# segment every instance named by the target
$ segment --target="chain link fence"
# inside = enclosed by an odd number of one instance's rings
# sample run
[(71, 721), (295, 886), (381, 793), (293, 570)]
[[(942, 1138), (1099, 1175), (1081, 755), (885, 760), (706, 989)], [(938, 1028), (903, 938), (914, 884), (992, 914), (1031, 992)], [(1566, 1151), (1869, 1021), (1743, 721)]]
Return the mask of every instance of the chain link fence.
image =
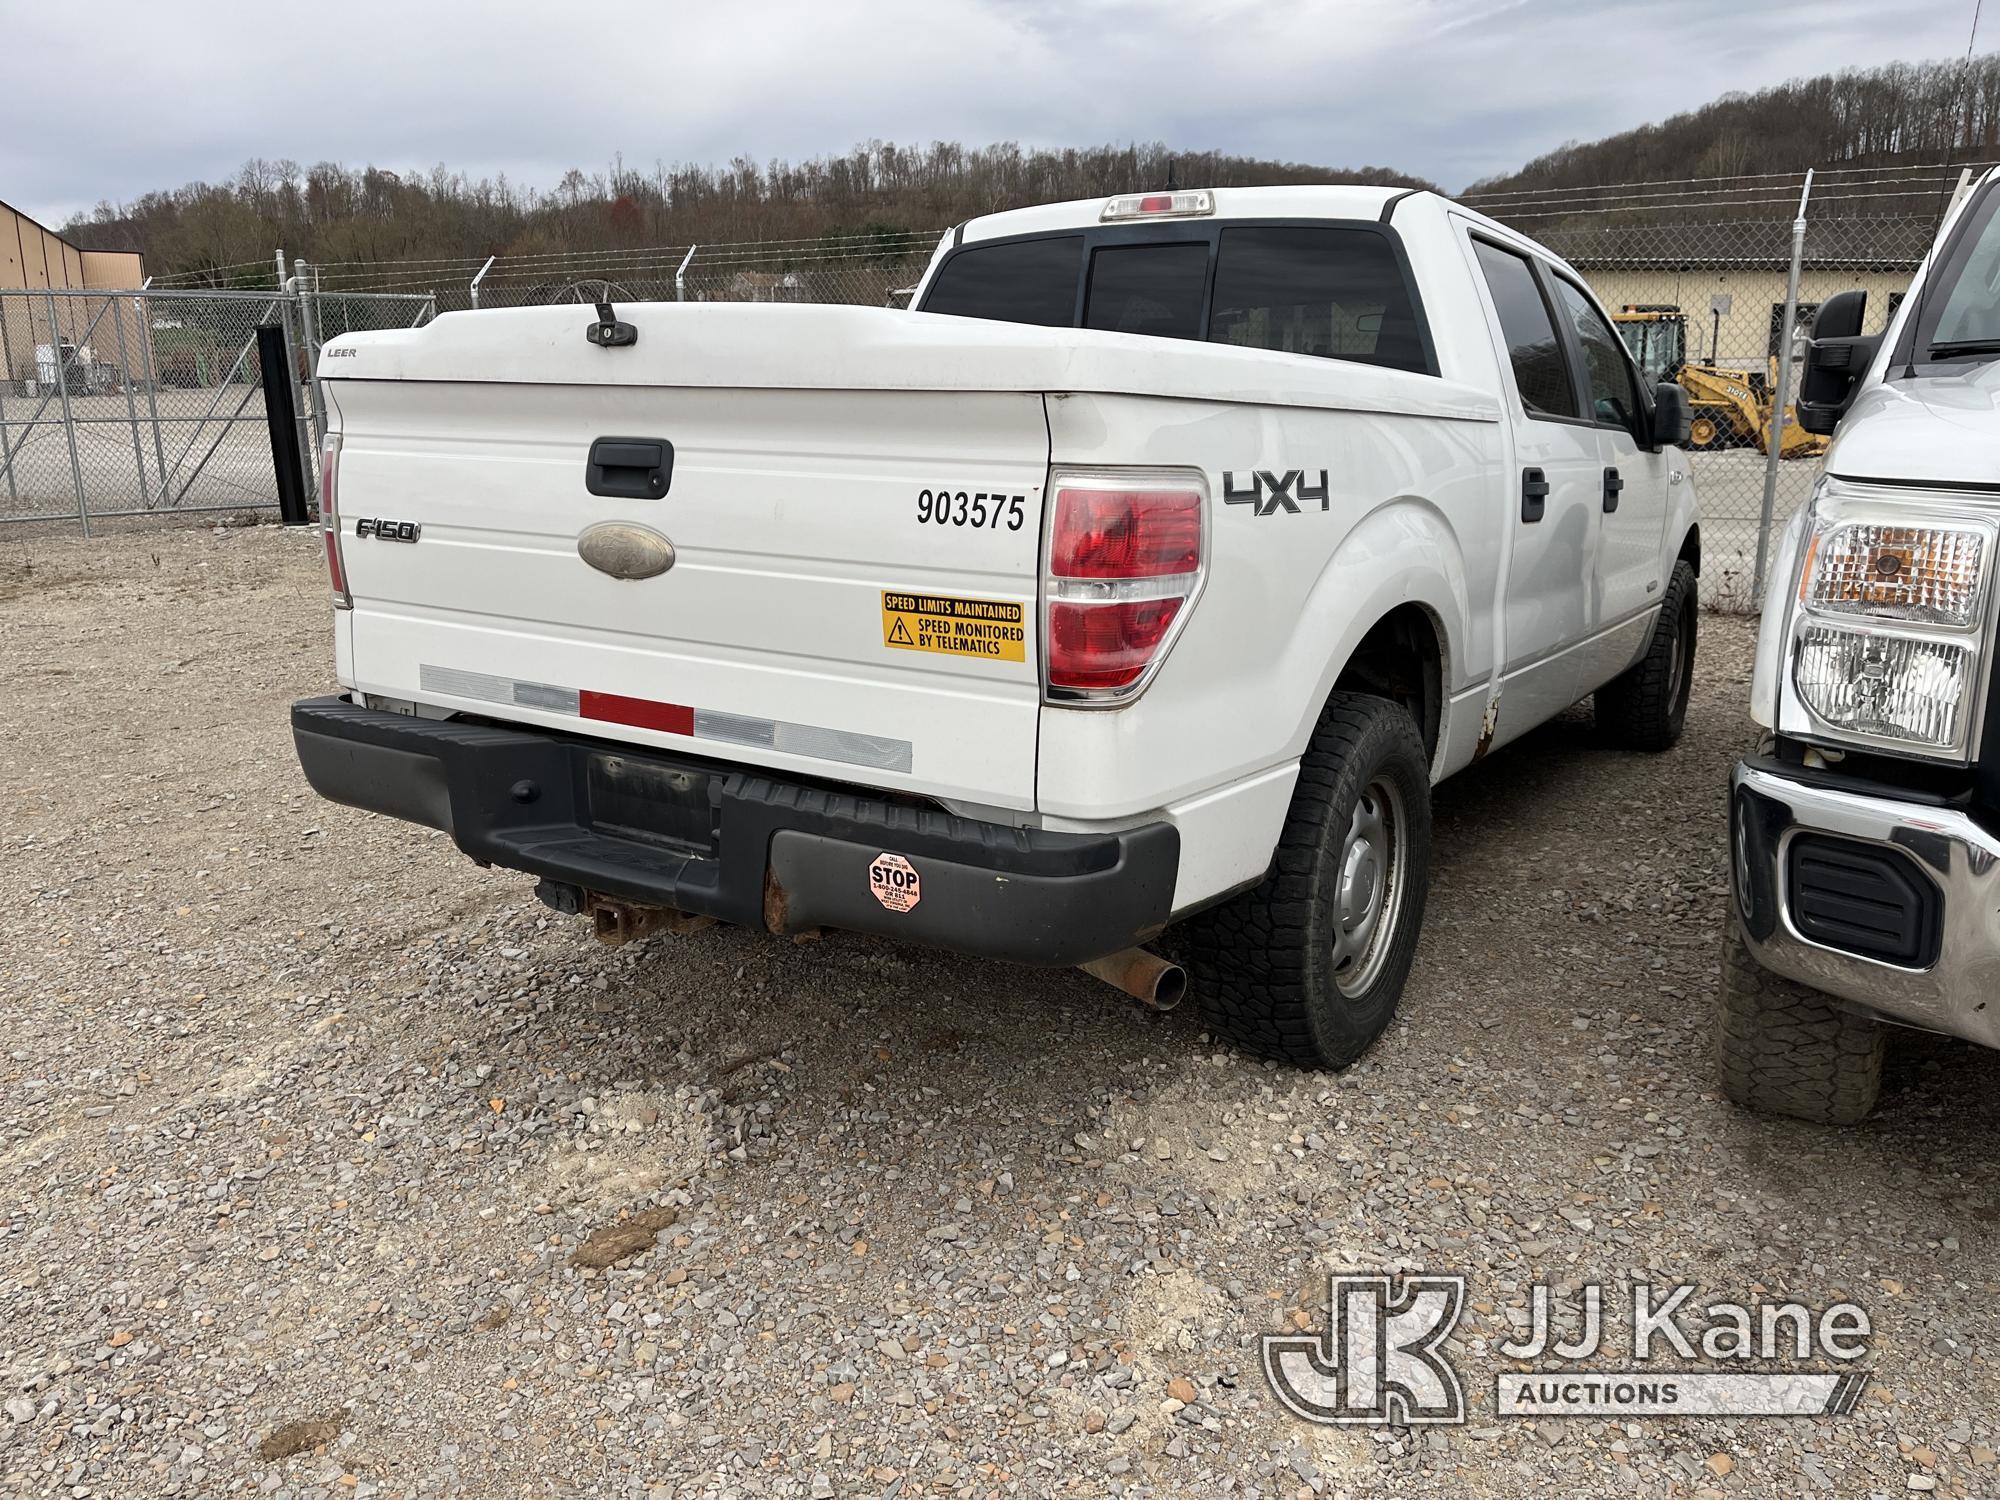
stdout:
[(325, 427), (307, 378), (322, 339), (350, 329), (407, 326), (432, 315), (428, 297), (345, 295), (321, 296), (295, 289), (272, 292), (0, 290), (0, 522), (73, 521), (86, 528), (100, 519), (257, 510), (277, 505), (276, 486), (258, 343), (259, 327), (280, 327), (289, 351), (308, 495), (314, 494), (316, 437)]
[[(1756, 598), (1754, 580), (1774, 430), (1780, 455), (1771, 492), (1774, 531), (1810, 496), (1830, 441), (1797, 427), (1795, 405), (1800, 361), (1820, 303), (1838, 291), (1858, 288), (1868, 292), (1868, 333), (1882, 330), (1899, 305), (1934, 232), (1935, 216), (1808, 218), (1800, 259), (1795, 315), (1788, 330), (1784, 316), (1791, 274), (1794, 223), (1790, 218), (1676, 223), (1573, 223), (1555, 227), (1520, 225), (1578, 268), (1604, 302), (1647, 382), (1678, 382), (1688, 394), (1693, 419), (1687, 450), (1703, 513), (1704, 600), (1719, 609), (1750, 610)], [(1781, 363), (1793, 361), (1784, 423), (1776, 421)]]

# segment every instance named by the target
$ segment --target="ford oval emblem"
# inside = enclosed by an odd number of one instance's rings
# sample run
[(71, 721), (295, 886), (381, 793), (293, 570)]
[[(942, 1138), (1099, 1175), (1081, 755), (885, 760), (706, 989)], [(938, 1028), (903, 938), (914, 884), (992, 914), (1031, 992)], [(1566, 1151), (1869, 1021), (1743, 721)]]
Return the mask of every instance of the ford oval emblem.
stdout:
[(675, 548), (668, 538), (649, 528), (625, 522), (603, 522), (588, 527), (578, 538), (577, 549), (582, 559), (592, 567), (615, 578), (635, 580), (656, 576), (672, 568), (676, 559)]

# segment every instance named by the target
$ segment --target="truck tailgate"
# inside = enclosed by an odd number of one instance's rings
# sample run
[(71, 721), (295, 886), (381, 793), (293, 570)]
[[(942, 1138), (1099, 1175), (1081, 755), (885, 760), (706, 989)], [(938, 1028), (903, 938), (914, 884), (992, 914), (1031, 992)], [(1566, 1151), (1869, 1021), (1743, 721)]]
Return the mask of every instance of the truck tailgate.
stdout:
[[(1033, 807), (1039, 696), (1036, 589), (1048, 440), (1041, 395), (1011, 391), (634, 384), (627, 365), (622, 382), (336, 378), (328, 381), (341, 435), (337, 509), (350, 612), (350, 685), (360, 692), (858, 783), (1014, 808)], [(671, 443), (671, 481), (658, 499), (594, 495), (586, 485), (588, 455), (600, 437)], [(579, 555), (586, 529), (611, 522), (639, 525), (672, 543), (673, 564), (652, 577), (613, 577)], [(609, 362), (645, 350), (588, 352)]]

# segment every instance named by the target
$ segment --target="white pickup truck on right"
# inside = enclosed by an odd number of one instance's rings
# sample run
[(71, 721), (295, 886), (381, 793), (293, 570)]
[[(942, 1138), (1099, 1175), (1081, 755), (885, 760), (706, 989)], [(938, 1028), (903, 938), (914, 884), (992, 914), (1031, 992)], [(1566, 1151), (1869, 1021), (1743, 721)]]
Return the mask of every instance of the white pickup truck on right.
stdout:
[(1731, 805), (1735, 907), (1723, 967), (1717, 1042), (1725, 1092), (1745, 1106), (1833, 1124), (1859, 1121), (1877, 1101), (1886, 1021), (2000, 1047), (2000, 652), (1996, 653), (1995, 549), (2000, 516), (2000, 170), (1959, 199), (1885, 332), (1864, 337), (1865, 293), (1846, 291), (1821, 305), (1797, 406), (1803, 427), (1836, 436), (1811, 502), (1796, 514), (1773, 558), (1755, 665), (1752, 715), (1765, 732), (1758, 751), (1735, 767)]

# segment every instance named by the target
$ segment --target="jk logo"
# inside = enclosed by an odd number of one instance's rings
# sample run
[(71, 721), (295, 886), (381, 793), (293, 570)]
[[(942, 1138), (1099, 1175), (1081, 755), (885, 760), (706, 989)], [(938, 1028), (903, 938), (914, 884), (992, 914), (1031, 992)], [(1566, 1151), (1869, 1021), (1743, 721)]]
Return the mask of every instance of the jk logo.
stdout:
[(1317, 470), (1317, 485), (1307, 483), (1307, 471), (1294, 469), (1277, 475), (1265, 470), (1251, 471), (1240, 481), (1236, 471), (1224, 471), (1224, 500), (1227, 505), (1252, 505), (1254, 516), (1269, 516), (1281, 510), (1291, 514), (1300, 514), (1303, 503), (1316, 501), (1322, 513), (1329, 509), (1328, 470)]
[(1440, 1350), (1462, 1314), (1466, 1281), (1462, 1275), (1408, 1275), (1397, 1287), (1387, 1275), (1330, 1276), (1325, 1330), (1317, 1334), (1266, 1334), (1260, 1340), (1263, 1369), (1273, 1392), (1290, 1412), (1308, 1421), (1325, 1424), (1453, 1424), (1465, 1421), (1465, 1401), (1458, 1374)]

